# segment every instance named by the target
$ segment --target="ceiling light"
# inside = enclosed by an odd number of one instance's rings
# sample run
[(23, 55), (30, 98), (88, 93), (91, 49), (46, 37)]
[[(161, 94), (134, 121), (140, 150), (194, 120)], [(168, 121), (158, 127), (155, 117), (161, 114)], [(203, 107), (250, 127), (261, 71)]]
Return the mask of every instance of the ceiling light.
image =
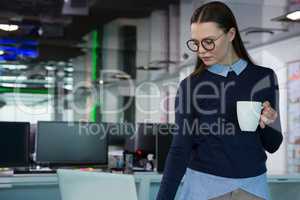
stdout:
[(49, 82), (53, 82), (54, 80), (54, 78), (52, 77), (45, 77), (45, 80)]
[(2, 50), (0, 50), (0, 55), (4, 55), (6, 53)]
[(40, 27), (38, 30), (38, 33), (41, 37), (43, 34), (43, 29)]
[(0, 81), (13, 81), (18, 80), (19, 81), (23, 80), (27, 80), (27, 77), (25, 76), (1, 76), (0, 79)]
[(295, 21), (298, 20), (300, 20), (300, 10), (296, 10), (298, 11), (295, 11), (286, 15), (287, 18)]
[(23, 88), (28, 86), (26, 84), (12, 83), (0, 83), (1, 86), (4, 87), (11, 87), (15, 88), (15, 87), (19, 88)]
[(126, 74), (119, 73), (115, 74), (111, 77), (114, 78), (118, 79), (122, 79), (126, 80), (131, 78), (131, 76), (127, 74)]
[(73, 86), (71, 85), (65, 85), (64, 88), (68, 90), (72, 90), (73, 88)]
[(6, 31), (10, 31), (8, 32), (12, 31), (15, 31), (19, 29), (19, 26), (18, 25), (6, 24), (0, 24), (0, 29)]
[(65, 71), (70, 72), (74, 72), (74, 68), (70, 67), (66, 68), (65, 67)]
[(46, 68), (45, 69), (49, 71), (52, 71), (56, 69), (54, 66), (48, 65), (44, 67)]
[(47, 88), (53, 88), (53, 85), (49, 84), (45, 84), (44, 87)]
[[(3, 64), (1, 65), (0, 63), (0, 67), (1, 66), (4, 68), (11, 70), (21, 70), (26, 69), (29, 67), (27, 65), (23, 65), (13, 64)], [(0, 54), (1, 56), (1, 52), (0, 50)]]
[(73, 78), (71, 77), (67, 77), (66, 76), (65, 81), (68, 82), (72, 83), (73, 82)]

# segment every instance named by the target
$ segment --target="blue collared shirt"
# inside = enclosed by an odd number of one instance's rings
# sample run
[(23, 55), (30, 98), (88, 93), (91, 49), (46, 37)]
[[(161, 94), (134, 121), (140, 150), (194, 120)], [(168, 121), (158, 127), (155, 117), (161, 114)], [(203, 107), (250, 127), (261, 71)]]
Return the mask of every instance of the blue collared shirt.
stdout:
[[(184, 182), (180, 197), (180, 200), (206, 200), (217, 197), (235, 190), (240, 188), (250, 193), (262, 198), (266, 200), (270, 200), (269, 191), (267, 181), (267, 177), (266, 173), (255, 177), (245, 178), (227, 178), (213, 175), (193, 170), (188, 168), (185, 175)], [(213, 73), (226, 77), (229, 71), (234, 71), (237, 75), (241, 74), (243, 70), (247, 67), (248, 63), (244, 59), (240, 59), (228, 67), (220, 64), (216, 64), (211, 66), (206, 69)]]
[(231, 65), (214, 64), (206, 69), (211, 72), (222, 76), (227, 77), (227, 75), (229, 71), (233, 71), (238, 75), (246, 68), (248, 64), (247, 61), (243, 60), (244, 59), (240, 59)]

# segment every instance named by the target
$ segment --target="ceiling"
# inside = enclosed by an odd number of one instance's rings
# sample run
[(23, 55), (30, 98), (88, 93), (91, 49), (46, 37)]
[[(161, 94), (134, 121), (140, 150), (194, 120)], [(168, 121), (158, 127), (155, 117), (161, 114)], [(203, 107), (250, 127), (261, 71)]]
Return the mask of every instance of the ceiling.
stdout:
[(230, 6), (234, 13), (236, 17), (241, 34), (243, 40), (247, 48), (250, 49), (277, 41), (282, 40), (298, 33), (300, 29), (300, 25), (299, 21), (292, 22), (291, 20), (278, 20), (278, 16), (285, 16), (289, 12), (293, 11), (298, 6), (300, 6), (300, 0), (250, 0), (252, 1), (244, 0), (223, 0)]
[[(129, 0), (0, 0), (0, 23), (12, 23), (20, 25), (20, 30), (13, 32), (8, 32), (0, 31), (0, 37), (23, 37), (37, 39), (39, 43), (40, 60), (62, 60), (62, 55), (66, 54), (65, 57), (73, 57), (83, 52), (76, 45), (82, 41), (82, 36), (94, 29), (116, 18), (121, 17), (138, 18), (148, 16), (152, 10), (165, 8), (172, 3), (178, 4), (179, 0)], [(88, 15), (82, 15), (79, 9), (88, 9)], [(66, 6), (70, 12), (66, 13), (64, 10)], [(69, 55), (65, 52), (70, 52)], [(65, 3), (65, 1), (70, 3)]]
[[(0, 0), (0, 23), (6, 23), (10, 22), (20, 25), (20, 30), (13, 32), (5, 32), (0, 30), (0, 38), (7, 37), (13, 38), (24, 37), (38, 40), (39, 44), (39, 57), (36, 61), (55, 60), (59, 61), (74, 57), (84, 53), (77, 43), (83, 43), (82, 37), (87, 33), (96, 28), (101, 28), (102, 25), (112, 20), (120, 17), (135, 18), (148, 17), (152, 10), (167, 8), (169, 4), (179, 4), (180, 0)], [(286, 26), (278, 22), (271, 21), (271, 19), (281, 14), (287, 7), (288, 0), (227, 0), (226, 2), (231, 6), (237, 18), (244, 42), (250, 46), (260, 43), (269, 39), (279, 33), (286, 31)], [(193, 2), (193, 4), (199, 4), (209, 1), (185, 0), (181, 0), (181, 2)], [(88, 11), (85, 14), (82, 10)]]
[[(37, 59), (29, 60), (30, 66), (39, 67), (49, 61), (60, 61), (75, 57), (84, 53), (81, 48), (84, 45), (78, 45), (84, 42), (82, 38), (87, 33), (96, 28), (101, 28), (102, 25), (112, 20), (120, 17), (135, 18), (148, 17), (153, 10), (166, 8), (171, 4), (177, 4), (186, 2), (195, 4), (194, 7), (204, 2), (200, 0), (101, 0), (0, 0), (0, 23), (7, 23), (9, 22), (20, 25), (20, 30), (13, 32), (5, 32), (0, 30), (0, 38), (26, 38), (38, 41), (38, 49), (39, 55)], [(285, 31), (286, 31), (287, 25), (277, 22), (271, 21), (271, 19), (281, 14), (286, 8), (288, 0), (227, 0), (226, 2), (230, 5), (236, 15), (240, 30), (244, 41), (248, 47), (261, 43), (275, 37)], [(190, 16), (192, 11), (189, 10), (182, 14)], [(64, 10), (68, 7), (68, 13)], [(28, 60), (22, 60), (22, 62), (27, 62)], [(88, 12), (84, 13), (86, 9)]]
[[(180, 0), (85, 0), (0, 0), (0, 23), (7, 23), (19, 25), (19, 30), (12, 32), (8, 32), (0, 30), (0, 49), (4, 42), (11, 46), (18, 48), (31, 41), (37, 42), (37, 45), (30, 45), (30, 50), (38, 52), (38, 57), (33, 59), (22, 57), (18, 57), (17, 61), (11, 61), (10, 64), (17, 65), (27, 64), (27, 69), (11, 69), (1, 68), (0, 73), (0, 87), (4, 87), (4, 84), (14, 84), (17, 80), (2, 80), (2, 78), (17, 77), (27, 76), (27, 82), (20, 81), (30, 87), (43, 88), (48, 82), (46, 79), (48, 72), (46, 68), (52, 65), (56, 66), (59, 61), (68, 61), (69, 59), (85, 53), (82, 47), (84, 43), (83, 36), (96, 28), (100, 28), (106, 23), (119, 17), (134, 18), (148, 17), (153, 9), (166, 9), (169, 4), (178, 4)], [(67, 77), (73, 73), (65, 71)], [(11, 39), (15, 41), (11, 45)], [(24, 47), (28, 49), (28, 45)]]
[[(139, 18), (148, 16), (152, 10), (166, 8), (169, 4), (174, 3), (178, 4), (179, 0), (127, 0), (40, 0), (0, 0), (0, 23), (10, 23), (20, 25), (19, 31), (10, 32), (0, 31), (0, 38), (28, 38), (39, 41), (38, 50), (39, 56), (33, 61), (38, 63), (42, 61), (60, 61), (75, 57), (84, 53), (79, 44), (84, 42), (82, 39), (85, 34), (96, 28), (100, 28), (104, 24), (118, 17)], [(83, 14), (79, 11), (85, 8), (88, 12)], [(69, 12), (64, 12), (66, 7)]]

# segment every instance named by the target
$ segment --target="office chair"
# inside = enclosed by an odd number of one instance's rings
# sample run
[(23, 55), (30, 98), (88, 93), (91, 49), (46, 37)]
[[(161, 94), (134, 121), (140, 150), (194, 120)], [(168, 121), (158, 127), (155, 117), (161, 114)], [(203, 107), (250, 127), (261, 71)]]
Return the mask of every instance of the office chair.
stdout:
[(73, 170), (59, 169), (57, 171), (61, 196), (61, 200), (137, 200), (136, 185), (135, 187), (134, 177), (130, 175), (115, 174), (99, 172), (85, 172), (77, 170)]

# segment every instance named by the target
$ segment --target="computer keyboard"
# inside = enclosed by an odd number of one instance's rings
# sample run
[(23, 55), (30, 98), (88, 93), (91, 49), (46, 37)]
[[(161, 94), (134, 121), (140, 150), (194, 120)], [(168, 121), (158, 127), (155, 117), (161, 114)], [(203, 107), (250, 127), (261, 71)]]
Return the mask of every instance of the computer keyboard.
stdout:
[(14, 170), (14, 174), (51, 174), (56, 173), (56, 170), (52, 169), (30, 169), (28, 170)]

